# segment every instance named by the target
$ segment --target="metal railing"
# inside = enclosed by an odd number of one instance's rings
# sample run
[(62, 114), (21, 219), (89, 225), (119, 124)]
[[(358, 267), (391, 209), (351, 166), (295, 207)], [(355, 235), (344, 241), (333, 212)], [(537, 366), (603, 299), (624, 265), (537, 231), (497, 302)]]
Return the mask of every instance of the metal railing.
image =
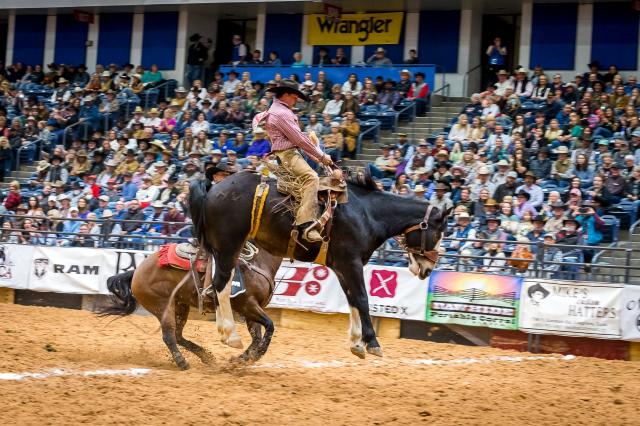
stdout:
[[(640, 249), (635, 249), (610, 246), (596, 246), (555, 244), (549, 245), (539, 242), (501, 241), (477, 239), (470, 239), (462, 240), (448, 237), (443, 239), (443, 248), (449, 247), (451, 242), (458, 242), (462, 248), (466, 243), (480, 242), (484, 244), (489, 243), (497, 243), (510, 249), (502, 251), (510, 254), (517, 245), (524, 245), (532, 247), (533, 259), (528, 259), (504, 256), (505, 265), (496, 273), (505, 274), (514, 273), (535, 278), (567, 279), (589, 281), (618, 282), (640, 284), (640, 262), (634, 265), (634, 261), (640, 259)], [(464, 254), (458, 249), (454, 251), (450, 250), (441, 256), (436, 269), (461, 271), (462, 272), (482, 272), (483, 262), (488, 256), (478, 256), (470, 254)], [(406, 256), (404, 251), (400, 249), (390, 248), (385, 244), (376, 251), (370, 262), (377, 264), (392, 265), (406, 263)], [(598, 254), (605, 253), (622, 254), (622, 256), (613, 258), (619, 260), (620, 264), (602, 263), (597, 262)], [(560, 250), (562, 261), (547, 260), (547, 255), (551, 254), (550, 250)], [(509, 262), (527, 262), (527, 268), (520, 271)], [(584, 262), (585, 252), (591, 253), (593, 257), (591, 262)]]
[(40, 142), (46, 142), (41, 138), (36, 139), (28, 142), (24, 145), (20, 146), (17, 151), (16, 160), (16, 168), (15, 166), (16, 171), (20, 171), (20, 158), (21, 154), (25, 149), (29, 148), (34, 147), (35, 151), (34, 162), (40, 158), (40, 153), (41, 151), (38, 144)]
[(482, 65), (483, 64), (479, 64), (469, 69), (465, 74), (463, 80), (463, 88), (462, 93), (464, 97), (465, 97), (469, 96), (468, 89), (468, 81), (470, 77), (471, 74), (479, 69), (481, 69)]
[(431, 95), (434, 95), (440, 92), (442, 92), (442, 96), (446, 96), (445, 97), (449, 96), (450, 92), (450, 84), (447, 84), (443, 86), (431, 93)]
[(379, 143), (379, 130), (382, 124), (378, 123), (370, 127), (362, 132), (358, 135), (357, 141), (356, 154), (360, 154), (362, 150), (362, 143), (364, 136), (370, 133), (374, 133), (374, 139), (376, 143)]
[[(84, 120), (80, 119), (77, 122), (71, 125), (66, 127), (63, 132), (63, 145), (66, 150), (67, 146), (67, 137), (70, 132), (71, 134), (71, 129), (85, 122)], [(86, 139), (88, 135), (87, 134), (87, 129), (85, 126), (85, 132), (84, 139)]]

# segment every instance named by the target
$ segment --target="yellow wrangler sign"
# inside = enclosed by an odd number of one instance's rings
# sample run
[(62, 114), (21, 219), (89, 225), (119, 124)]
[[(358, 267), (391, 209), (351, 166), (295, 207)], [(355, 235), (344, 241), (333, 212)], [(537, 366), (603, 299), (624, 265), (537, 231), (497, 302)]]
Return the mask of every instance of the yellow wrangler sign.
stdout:
[(404, 12), (394, 12), (390, 13), (350, 14), (343, 14), (338, 21), (333, 21), (324, 14), (313, 14), (308, 16), (308, 45), (359, 45), (398, 44), (400, 37), (403, 21)]

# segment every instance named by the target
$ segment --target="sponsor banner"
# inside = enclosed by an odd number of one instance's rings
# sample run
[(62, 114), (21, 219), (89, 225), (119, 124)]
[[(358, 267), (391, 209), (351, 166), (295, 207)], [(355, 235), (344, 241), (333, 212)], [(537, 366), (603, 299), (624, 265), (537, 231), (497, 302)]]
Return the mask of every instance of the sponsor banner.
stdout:
[(307, 41), (309, 45), (363, 45), (398, 44), (403, 23), (404, 12), (385, 13), (342, 14), (339, 20), (333, 20), (324, 14), (314, 14), (308, 15), (308, 37)]
[(522, 286), (522, 278), (511, 276), (441, 271), (434, 271), (430, 277), (427, 295), (426, 321), (436, 323), (449, 323), (472, 326), (478, 326), (502, 329), (517, 329), (518, 321), (520, 291)]
[(368, 294), (370, 312), (373, 316), (415, 320), (423, 321), (426, 303), (425, 298), (428, 285), (428, 280), (421, 280), (410, 272), (407, 268), (402, 268), (367, 265), (364, 271), (364, 276)]
[(0, 287), (6, 287), (16, 289), (28, 289), (29, 277), (29, 273), (32, 267), (31, 262), (34, 250), (34, 246), (10, 244), (0, 245)]
[(523, 286), (521, 294), (520, 330), (537, 334), (549, 334), (611, 339), (617, 339), (621, 338), (620, 327), (620, 307), (621, 297), (624, 286), (615, 284), (540, 280), (527, 280)]
[(327, 267), (314, 264), (298, 262), (291, 263), (285, 259), (276, 274), (274, 294), (268, 307), (285, 308), (327, 313), (348, 313), (350, 309), (338, 280), (334, 273)]
[(89, 294), (106, 293), (106, 282), (103, 275), (104, 249), (82, 248), (61, 248), (41, 246), (35, 246), (32, 257), (32, 264), (29, 268), (28, 289), (36, 291), (52, 291), (62, 293), (70, 293)]
[(634, 285), (626, 285), (622, 291), (621, 302), (621, 325), (622, 339), (627, 340), (640, 341), (640, 286)]

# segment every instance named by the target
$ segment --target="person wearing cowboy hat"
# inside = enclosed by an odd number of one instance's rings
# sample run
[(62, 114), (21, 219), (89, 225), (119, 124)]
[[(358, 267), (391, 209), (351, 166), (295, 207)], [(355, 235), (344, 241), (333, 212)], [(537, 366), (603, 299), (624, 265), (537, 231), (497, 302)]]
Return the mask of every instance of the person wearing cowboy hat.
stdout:
[(569, 151), (568, 147), (564, 146), (559, 146), (553, 151), (557, 156), (557, 160), (552, 163), (551, 173), (551, 177), (560, 187), (568, 186), (568, 181), (572, 176), (571, 172), (572, 170), (572, 165), (571, 161), (569, 157)]
[(54, 154), (49, 161), (51, 166), (49, 167), (44, 179), (47, 182), (57, 182), (59, 181), (66, 185), (69, 176), (67, 168), (62, 165), (64, 161), (63, 158), (58, 155)]
[(157, 186), (160, 188), (164, 188), (166, 180), (168, 179), (169, 175), (167, 171), (167, 164), (163, 161), (155, 161), (152, 165), (147, 171), (152, 177), (152, 181), (153, 185)]
[[(313, 160), (326, 166), (332, 166), (333, 162), (330, 156), (322, 152), (318, 145), (311, 141), (310, 137), (301, 132), (296, 115), (292, 110), (299, 98), (306, 99), (303, 93), (299, 91), (297, 83), (293, 80), (282, 79), (279, 86), (269, 89), (276, 97), (268, 111), (258, 114), (254, 117), (253, 124), (254, 129), (264, 122), (262, 126), (270, 136), (272, 144), (272, 150), (278, 158), (285, 169), (301, 181), (302, 195), (296, 217), (295, 225), (302, 231), (302, 237), (309, 242), (318, 242), (322, 240), (318, 223), (317, 196), (319, 181), (318, 175), (309, 165), (299, 151), (300, 149)], [(312, 133), (311, 137), (317, 138)]]
[(453, 207), (453, 203), (450, 198), (448, 193), (449, 187), (445, 183), (439, 182), (435, 185), (434, 191), (429, 200), (429, 204), (436, 207), (441, 211), (444, 211), (448, 209)]
[(71, 97), (72, 93), (68, 85), (68, 80), (63, 77), (59, 77), (56, 82), (57, 84), (57, 88), (53, 93), (50, 99), (51, 103), (55, 103), (58, 99), (62, 99), (63, 103), (67, 103)]
[(40, 182), (45, 181), (46, 176), (51, 165), (47, 160), (39, 160), (37, 167), (36, 165), (36, 170), (37, 174), (36, 181)]
[(521, 219), (524, 215), (524, 213), (528, 211), (532, 217), (538, 214), (536, 209), (532, 206), (530, 202), (531, 196), (529, 193), (524, 190), (521, 190), (516, 193), (516, 198), (517, 202), (514, 208), (514, 214)]
[(489, 197), (491, 198), (495, 192), (496, 187), (489, 179), (491, 173), (490, 168), (486, 165), (481, 165), (477, 171), (477, 178), (470, 186), (471, 193), (471, 197), (473, 201), (478, 201), (480, 192), (483, 189), (487, 189), (489, 192)]
[(208, 51), (208, 47), (202, 43), (202, 37), (199, 33), (195, 33), (189, 37), (191, 43), (188, 48), (186, 78), (189, 84), (192, 85), (195, 80), (202, 79), (204, 76), (204, 65), (209, 56)]
[(225, 162), (221, 162), (206, 168), (205, 173), (205, 177), (209, 180), (214, 184), (216, 184), (220, 182), (230, 175), (236, 173), (236, 169)]
[(524, 176), (524, 184), (520, 185), (516, 190), (516, 193), (520, 193), (522, 191), (529, 193), (529, 202), (533, 208), (539, 208), (542, 204), (544, 200), (544, 194), (541, 187), (536, 184), (536, 177), (534, 173), (530, 171), (527, 171)]
[(505, 94), (507, 88), (511, 88), (512, 84), (509, 78), (509, 74), (505, 69), (500, 69), (497, 74), (498, 81), (494, 85), (496, 89), (494, 93), (496, 96), (503, 97)]
[(127, 172), (132, 173), (132, 174), (136, 172), (140, 164), (137, 160), (135, 151), (130, 148), (126, 150), (125, 160), (118, 164), (114, 162), (108, 162), (104, 165), (109, 166), (110, 164), (117, 165), (117, 168), (115, 170), (115, 175), (120, 176)]
[(366, 60), (366, 64), (372, 66), (377, 67), (381, 67), (392, 66), (393, 64), (391, 60), (385, 56), (386, 52), (384, 48), (378, 47), (375, 51), (373, 55), (372, 55)]

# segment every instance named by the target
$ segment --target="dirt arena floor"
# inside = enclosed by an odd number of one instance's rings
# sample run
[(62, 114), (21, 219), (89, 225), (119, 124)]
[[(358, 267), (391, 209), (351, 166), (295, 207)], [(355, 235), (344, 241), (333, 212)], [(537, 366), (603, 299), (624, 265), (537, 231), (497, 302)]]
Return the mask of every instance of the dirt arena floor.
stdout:
[[(245, 425), (264, 424), (285, 425), (310, 424), (335, 425), (430, 424), (449, 425), (472, 424), (637, 424), (640, 363), (519, 353), (487, 348), (466, 347), (407, 340), (381, 339), (386, 358), (357, 359), (349, 353), (346, 334), (315, 332), (278, 328), (268, 355), (255, 365), (238, 366), (228, 360), (239, 351), (220, 345), (212, 322), (189, 321), (184, 335), (210, 349), (216, 358), (212, 365), (203, 365), (194, 355), (186, 354), (193, 368), (185, 372), (176, 369), (162, 341), (155, 318), (138, 316), (115, 320), (95, 318), (90, 312), (0, 304), (0, 424), (92, 424)], [(243, 330), (244, 343), (248, 343), (248, 334)]]

